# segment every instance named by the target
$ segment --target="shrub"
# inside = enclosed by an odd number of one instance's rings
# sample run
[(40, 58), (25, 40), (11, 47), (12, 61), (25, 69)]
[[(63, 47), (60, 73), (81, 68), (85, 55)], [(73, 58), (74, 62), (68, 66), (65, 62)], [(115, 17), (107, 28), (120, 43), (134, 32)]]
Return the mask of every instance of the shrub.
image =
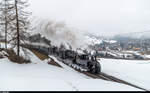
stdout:
[(22, 64), (27, 64), (32, 62), (28, 59), (26, 59), (22, 56), (19, 56), (18, 58), (17, 54), (13, 51), (15, 50), (7, 50), (8, 55), (8, 59), (13, 62), (15, 63)]

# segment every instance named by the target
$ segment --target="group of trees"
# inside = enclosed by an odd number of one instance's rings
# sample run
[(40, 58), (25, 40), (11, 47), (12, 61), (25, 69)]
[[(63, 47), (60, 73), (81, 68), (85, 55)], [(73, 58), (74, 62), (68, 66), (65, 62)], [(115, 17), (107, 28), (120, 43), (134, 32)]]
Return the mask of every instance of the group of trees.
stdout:
[(7, 44), (11, 43), (13, 45), (16, 47), (17, 47), (17, 53), (18, 59), (19, 61), (20, 51), (20, 45), (22, 41), (23, 43), (23, 36), (26, 34), (30, 24), (29, 17), (32, 14), (29, 12), (25, 12), (27, 11), (25, 9), (29, 6), (28, 1), (22, 0), (0, 0), (1, 1), (0, 4), (0, 31), (3, 31), (5, 34), (5, 47), (7, 51)]

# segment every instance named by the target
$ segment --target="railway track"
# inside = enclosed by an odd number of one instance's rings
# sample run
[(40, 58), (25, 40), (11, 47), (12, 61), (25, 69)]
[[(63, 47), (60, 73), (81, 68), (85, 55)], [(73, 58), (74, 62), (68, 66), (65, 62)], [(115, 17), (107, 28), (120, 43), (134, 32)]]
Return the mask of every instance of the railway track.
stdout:
[(101, 76), (99, 77), (103, 76), (109, 80), (110, 81), (119, 83), (131, 86), (135, 88), (142, 89), (140, 90), (148, 91), (148, 90), (138, 86), (130, 83), (126, 81), (120, 79), (113, 76), (107, 75), (109, 74), (102, 73), (99, 75), (97, 76)]
[(70, 66), (61, 59), (56, 56), (55, 56), (58, 60), (62, 62), (66, 65), (72, 68), (80, 73), (82, 73), (92, 78), (96, 79), (100, 79), (108, 81), (115, 82), (123, 84), (134, 87), (135, 88), (142, 89), (140, 90), (149, 91), (136, 85), (130, 83), (126, 81), (122, 80), (118, 78), (107, 74), (102, 72), (103, 73), (97, 74), (93, 74), (89, 72), (83, 72), (78, 69), (73, 68), (73, 66)]
[(96, 79), (102, 79), (108, 81), (115, 82), (123, 84), (134, 87), (135, 88), (142, 89), (140, 90), (149, 91), (145, 89), (135, 85), (123, 80), (117, 78), (113, 76), (111, 76), (107, 74), (103, 73), (95, 75), (88, 72), (80, 72), (83, 73), (86, 75)]

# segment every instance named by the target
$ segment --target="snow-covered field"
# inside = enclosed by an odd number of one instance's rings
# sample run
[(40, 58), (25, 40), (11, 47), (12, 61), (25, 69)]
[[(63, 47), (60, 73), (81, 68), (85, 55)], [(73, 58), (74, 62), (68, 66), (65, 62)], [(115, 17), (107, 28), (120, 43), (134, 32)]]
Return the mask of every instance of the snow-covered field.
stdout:
[(150, 55), (144, 55), (148, 58), (150, 58)]
[[(43, 62), (40, 60), (30, 52), (30, 58), (32, 58), (32, 63), (30, 64), (21, 64), (23, 65), (13, 63), (8, 60), (7, 58), (1, 59), (0, 60), (0, 91), (140, 91), (140, 90), (129, 86), (117, 83), (101, 80), (97, 79), (93, 79), (89, 77), (75, 71), (69, 67), (66, 66), (60, 62), (57, 62), (64, 68), (61, 68), (53, 66), (47, 64), (46, 61)], [(106, 70), (107, 72), (112, 73), (110, 72)], [(105, 67), (107, 66), (103, 64)]]
[(144, 61), (128, 60), (124, 60), (108, 59), (101, 59), (100, 63), (101, 62), (103, 72), (104, 72), (110, 75), (115, 76), (119, 78), (127, 81), (131, 83), (139, 86), (148, 90), (150, 90), (150, 73), (149, 75), (150, 69), (150, 61)]

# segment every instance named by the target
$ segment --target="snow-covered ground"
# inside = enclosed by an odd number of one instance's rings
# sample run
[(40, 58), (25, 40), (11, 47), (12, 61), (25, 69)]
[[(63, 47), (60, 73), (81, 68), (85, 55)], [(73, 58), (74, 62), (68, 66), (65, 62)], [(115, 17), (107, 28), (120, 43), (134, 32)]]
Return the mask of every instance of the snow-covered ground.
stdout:
[(97, 79), (93, 79), (89, 77), (75, 71), (69, 67), (66, 66), (53, 57), (63, 68), (56, 67), (54, 66), (48, 65), (46, 61), (43, 62), (36, 57), (35, 55), (30, 52), (30, 56), (32, 63), (30, 64), (17, 64), (10, 62), (7, 58), (1, 59), (0, 60), (0, 91), (140, 91), (140, 90), (129, 86), (117, 83), (101, 80)]
[[(5, 48), (5, 43), (0, 43), (0, 48)], [(9, 44), (7, 44), (7, 48), (11, 48), (11, 45)]]
[(90, 45), (100, 44), (104, 42), (101, 40), (99, 40), (94, 37), (92, 37), (86, 36), (86, 43)]
[(150, 58), (150, 55), (144, 55), (148, 58)]
[(149, 75), (150, 69), (150, 61), (144, 61), (128, 60), (124, 60), (108, 59), (101, 59), (100, 64), (101, 62), (102, 67), (102, 71), (110, 75), (115, 76), (119, 78), (127, 81), (131, 83), (139, 86), (148, 90), (150, 90), (150, 73)]

